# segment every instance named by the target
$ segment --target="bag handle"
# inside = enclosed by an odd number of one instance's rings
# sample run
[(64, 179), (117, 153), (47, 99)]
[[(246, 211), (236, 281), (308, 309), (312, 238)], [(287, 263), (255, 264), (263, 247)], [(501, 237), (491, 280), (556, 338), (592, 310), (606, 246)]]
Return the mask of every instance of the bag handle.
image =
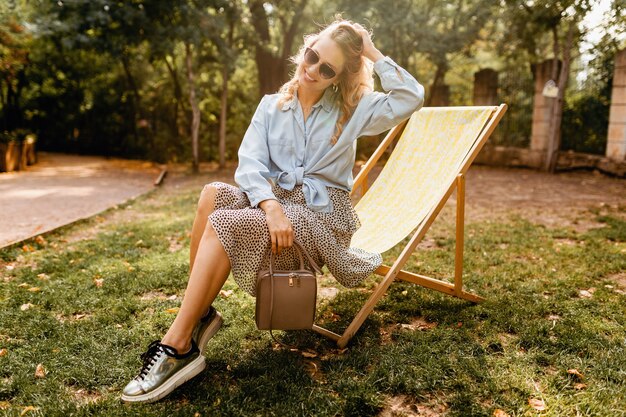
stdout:
[[(300, 269), (304, 269), (304, 255), (315, 273), (322, 274), (321, 268), (317, 264), (302, 245), (298, 241), (294, 239), (293, 246), (295, 250), (298, 255), (300, 262)], [(274, 264), (275, 257), (273, 252), (270, 253), (270, 263), (269, 268), (270, 276), (274, 277), (273, 276)]]

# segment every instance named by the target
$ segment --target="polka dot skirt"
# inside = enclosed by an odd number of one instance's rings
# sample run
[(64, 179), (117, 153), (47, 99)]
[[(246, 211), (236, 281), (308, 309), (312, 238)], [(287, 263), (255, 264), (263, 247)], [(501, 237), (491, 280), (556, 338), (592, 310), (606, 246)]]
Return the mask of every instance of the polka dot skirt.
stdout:
[[(348, 192), (331, 187), (327, 188), (334, 208), (331, 213), (314, 212), (307, 207), (301, 186), (296, 186), (291, 192), (275, 185), (273, 191), (294, 229), (295, 238), (302, 244), (319, 266), (325, 265), (336, 279), (345, 287), (355, 287), (382, 264), (381, 254), (367, 252), (357, 248), (350, 248), (351, 237), (360, 225), (357, 215), (352, 206)], [(268, 268), (271, 245), (269, 232), (264, 211), (259, 208), (252, 208), (246, 194), (236, 187), (219, 182), (209, 184), (217, 189), (215, 200), (215, 211), (208, 217), (230, 260), (233, 276), (238, 285), (250, 294), (255, 296), (257, 271)], [(299, 260), (294, 248), (288, 248), (275, 258), (275, 269), (292, 269), (299, 267)]]

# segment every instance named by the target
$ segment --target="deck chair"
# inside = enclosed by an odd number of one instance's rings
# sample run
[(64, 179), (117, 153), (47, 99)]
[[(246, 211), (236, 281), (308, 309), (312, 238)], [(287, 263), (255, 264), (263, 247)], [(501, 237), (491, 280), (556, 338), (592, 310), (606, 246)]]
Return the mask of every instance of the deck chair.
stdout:
[[(479, 302), (484, 299), (463, 289), (462, 271), (463, 265), (465, 176), (471, 164), (506, 112), (507, 106), (503, 104), (499, 106), (424, 108), (413, 114), (409, 119), (391, 130), (355, 178), (353, 192), (360, 188), (362, 196), (355, 207), (362, 225), (353, 236), (351, 246), (369, 251), (383, 253), (413, 234), (392, 266), (383, 265), (374, 272), (384, 277), (343, 334), (339, 335), (315, 324), (313, 330), (337, 342), (342, 349), (355, 334), (394, 280), (399, 279), (474, 302)], [(401, 270), (442, 209), (456, 187), (456, 233), (454, 283), (437, 279)], [(367, 190), (367, 176), (384, 152), (400, 133), (402, 133), (389, 159), (371, 187)]]

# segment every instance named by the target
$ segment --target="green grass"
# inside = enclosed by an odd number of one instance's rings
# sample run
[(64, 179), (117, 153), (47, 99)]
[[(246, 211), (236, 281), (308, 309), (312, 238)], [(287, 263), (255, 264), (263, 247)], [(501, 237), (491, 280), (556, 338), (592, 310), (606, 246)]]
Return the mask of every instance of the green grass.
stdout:
[[(0, 350), (0, 413), (9, 416), (118, 416), (271, 415), (360, 416), (377, 415), (394, 401), (404, 406), (394, 414), (428, 412), (456, 416), (492, 416), (498, 408), (513, 416), (626, 416), (626, 294), (612, 278), (626, 270), (626, 225), (623, 208), (599, 215), (588, 211), (587, 219), (601, 222), (604, 226), (581, 234), (568, 228), (551, 229), (517, 218), (467, 224), (464, 278), (469, 288), (488, 297), (484, 304), (474, 305), (402, 282), (394, 285), (344, 352), (312, 332), (289, 332), (280, 336), (315, 356), (275, 348), (268, 334), (254, 329), (254, 300), (229, 280), (226, 285), (233, 295), (218, 298), (215, 305), (224, 315), (225, 325), (209, 345), (206, 371), (157, 404), (128, 406), (120, 403), (121, 389), (140, 368), (139, 355), (149, 343), (162, 335), (175, 315), (167, 310), (178, 306), (187, 281), (189, 230), (193, 218), (198, 189), (187, 189), (176, 193), (157, 191), (132, 203), (45, 236), (45, 241), (39, 240), (0, 251)], [(408, 269), (439, 277), (453, 274), (454, 240), (449, 238), (454, 224), (442, 222), (430, 232), (438, 247), (415, 253)], [(372, 276), (357, 290), (341, 289), (336, 298), (321, 303), (319, 317), (329, 328), (339, 331), (347, 325), (375, 282)], [(437, 325), (423, 331), (410, 326), (418, 319)], [(543, 399), (546, 409), (540, 412), (529, 406), (529, 399)], [(35, 378), (38, 363), (48, 371), (43, 378)], [(400, 253), (391, 251), (385, 259), (389, 263)], [(322, 285), (338, 285), (327, 278)], [(567, 372), (576, 368), (582, 377)]]

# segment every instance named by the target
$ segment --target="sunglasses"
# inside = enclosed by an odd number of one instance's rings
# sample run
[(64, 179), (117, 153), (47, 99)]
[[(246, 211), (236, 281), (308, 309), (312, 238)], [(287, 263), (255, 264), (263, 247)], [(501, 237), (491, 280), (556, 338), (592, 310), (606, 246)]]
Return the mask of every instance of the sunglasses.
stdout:
[[(316, 51), (315, 51), (309, 47), (307, 47), (304, 54), (304, 61), (309, 65), (313, 65), (317, 64), (320, 60), (319, 56)], [(336, 72), (326, 63), (324, 63), (319, 66), (319, 70), (320, 76), (324, 79), (331, 79), (336, 76)]]

